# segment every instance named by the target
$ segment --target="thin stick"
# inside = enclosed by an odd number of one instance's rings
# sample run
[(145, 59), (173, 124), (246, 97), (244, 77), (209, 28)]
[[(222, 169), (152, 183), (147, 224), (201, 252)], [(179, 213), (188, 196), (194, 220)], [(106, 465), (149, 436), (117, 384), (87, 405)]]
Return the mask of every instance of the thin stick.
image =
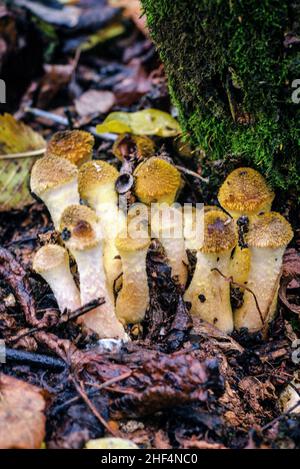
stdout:
[(46, 147), (36, 150), (33, 150), (25, 152), (8, 154), (1, 154), (0, 156), (0, 160), (13, 159), (18, 159), (25, 158), (36, 157), (40, 156), (44, 154), (46, 150)]
[(81, 307), (74, 311), (70, 313), (68, 311), (63, 313), (55, 324), (51, 324), (50, 326), (43, 325), (39, 327), (39, 326), (32, 328), (29, 330), (18, 336), (6, 339), (11, 343), (17, 343), (20, 339), (33, 334), (37, 332), (43, 331), (66, 324), (68, 322), (76, 319), (95, 308), (104, 304), (106, 300), (102, 297), (98, 299), (93, 300)]
[(66, 368), (66, 363), (62, 359), (53, 357), (48, 355), (39, 354), (21, 350), (17, 350), (10, 348), (5, 347), (5, 357), (8, 362), (14, 362), (12, 363), (19, 362), (25, 364), (33, 365), (46, 368), (53, 368), (62, 369)]
[(183, 173), (194, 177), (202, 181), (202, 182), (209, 183), (209, 178), (205, 178), (201, 176), (197, 173), (184, 167), (179, 165), (175, 165), (176, 168)]
[(85, 383), (86, 385), (94, 387), (100, 390), (119, 382), (131, 376), (132, 374), (131, 370), (130, 372), (123, 373), (122, 375), (112, 378), (109, 380), (108, 380), (101, 384), (91, 383)]
[(78, 383), (74, 377), (71, 377), (72, 380), (77, 391), (80, 395), (81, 397), (90, 409), (91, 411), (105, 429), (115, 437), (117, 437), (118, 433), (111, 429), (105, 420), (98, 411), (87, 395), (82, 385)]

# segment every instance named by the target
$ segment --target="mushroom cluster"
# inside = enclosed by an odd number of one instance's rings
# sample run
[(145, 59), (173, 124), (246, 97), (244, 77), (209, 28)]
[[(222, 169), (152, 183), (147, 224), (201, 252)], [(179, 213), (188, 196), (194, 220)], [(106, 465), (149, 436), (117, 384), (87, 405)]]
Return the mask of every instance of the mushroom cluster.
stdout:
[[(134, 182), (133, 190), (137, 201), (127, 213), (120, 210), (117, 186), (120, 173), (115, 166), (104, 161), (92, 159), (93, 138), (85, 132), (70, 131), (57, 134), (50, 140), (46, 155), (35, 163), (31, 175), (31, 189), (47, 206), (56, 230), (60, 233), (60, 245), (45, 245), (37, 251), (33, 260), (33, 269), (46, 280), (54, 293), (60, 310), (74, 310), (99, 297), (104, 297), (105, 303), (82, 316), (81, 323), (98, 334), (100, 338), (128, 339), (124, 326), (142, 322), (149, 305), (149, 294), (146, 259), (151, 238), (156, 238), (160, 243), (174, 281), (184, 293), (184, 299), (190, 306), (191, 313), (213, 324), (228, 334), (235, 328), (247, 327), (251, 332), (259, 330), (273, 318), (276, 307), (278, 286), (284, 250), (293, 235), (290, 225), (280, 214), (270, 211), (274, 195), (261, 175), (251, 168), (239, 168), (229, 175), (220, 189), (218, 197), (221, 207), (208, 206), (202, 211), (195, 207), (183, 212), (175, 202), (184, 182), (177, 168), (165, 158), (147, 154), (144, 158), (138, 153), (137, 164), (132, 163)], [(231, 280), (243, 290), (243, 302), (235, 311), (231, 306), (230, 284)], [(196, 256), (196, 266), (188, 284), (189, 263), (187, 254), (191, 250)], [(70, 268), (69, 255), (76, 262), (79, 285), (75, 281)], [(200, 236), (192, 237), (199, 213), (201, 222)]]

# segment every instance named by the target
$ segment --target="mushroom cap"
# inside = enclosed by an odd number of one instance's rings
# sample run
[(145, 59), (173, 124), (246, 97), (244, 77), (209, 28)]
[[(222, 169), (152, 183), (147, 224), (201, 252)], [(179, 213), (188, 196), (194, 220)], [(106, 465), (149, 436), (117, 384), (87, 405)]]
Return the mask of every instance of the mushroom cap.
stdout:
[(87, 249), (95, 247), (99, 242), (101, 238), (101, 232), (98, 217), (94, 211), (86, 206), (82, 205), (71, 205), (65, 209), (62, 215), (60, 223), (60, 232), (66, 232), (66, 238), (65, 242), (68, 248), (81, 251)]
[(254, 169), (245, 167), (247, 168), (239, 168), (231, 172), (226, 179), (219, 190), (218, 199), (221, 205), (225, 210), (235, 212), (240, 212), (244, 214), (249, 214), (256, 213), (262, 210), (267, 206), (270, 206), (275, 196), (273, 191), (269, 187), (263, 176)]
[(92, 194), (97, 188), (102, 187), (110, 183), (114, 186), (119, 175), (118, 170), (112, 165), (104, 161), (96, 160), (98, 161), (93, 160), (83, 164), (79, 171), (78, 180), (79, 191), (82, 198), (88, 200)]
[(65, 159), (57, 157), (46, 156), (37, 160), (32, 169), (30, 183), (32, 192), (40, 196), (48, 190), (55, 189), (64, 185), (76, 179), (77, 179), (78, 173), (77, 167), (69, 161)]
[(205, 212), (204, 217), (204, 242), (201, 251), (205, 253), (219, 253), (227, 251), (233, 249), (237, 242), (237, 239), (235, 227), (233, 219), (229, 217), (226, 213), (222, 212), (218, 209), (216, 210), (212, 210)]
[(68, 130), (64, 131), (60, 131), (55, 133), (49, 141), (47, 145), (47, 155), (55, 156), (67, 159), (77, 166), (79, 166), (91, 158), (94, 144), (94, 139), (93, 135), (88, 132), (80, 130)]
[(153, 141), (149, 137), (145, 135), (141, 136), (128, 134), (120, 134), (114, 143), (112, 148), (112, 152), (120, 161), (124, 161), (124, 152), (131, 154), (132, 153), (136, 155), (138, 159), (143, 159), (152, 157), (155, 153), (155, 145)]
[(69, 260), (68, 252), (61, 246), (53, 244), (47, 244), (49, 245), (42, 246), (36, 253), (33, 260), (33, 269), (38, 273), (43, 273), (54, 269), (62, 265), (68, 264)]
[(117, 250), (121, 253), (128, 253), (132, 252), (141, 251), (148, 248), (150, 244), (150, 238), (146, 229), (144, 232), (144, 236), (135, 237), (131, 237), (129, 233), (126, 230), (119, 233), (117, 237), (115, 242)]
[(267, 247), (270, 248), (277, 248), (286, 246), (293, 238), (293, 232), (290, 224), (282, 215), (276, 212), (269, 212), (254, 216), (250, 223), (249, 230), (246, 236), (247, 246), (263, 248)]
[(156, 203), (161, 203), (165, 202), (169, 204), (173, 203), (182, 184), (181, 174), (175, 167), (175, 166), (160, 158), (156, 157), (152, 157), (139, 164), (134, 173), (135, 178), (135, 192), (140, 201), (147, 204)]

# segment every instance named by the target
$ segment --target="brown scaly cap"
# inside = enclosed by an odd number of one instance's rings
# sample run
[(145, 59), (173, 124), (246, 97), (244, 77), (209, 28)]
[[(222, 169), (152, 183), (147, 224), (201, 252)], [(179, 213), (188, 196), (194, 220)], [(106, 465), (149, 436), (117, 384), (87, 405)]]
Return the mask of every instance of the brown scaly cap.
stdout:
[(79, 190), (80, 194), (83, 199), (88, 199), (90, 193), (99, 187), (106, 184), (111, 183), (115, 184), (116, 181), (119, 176), (118, 170), (112, 165), (104, 161), (90, 161), (82, 165), (79, 171), (78, 180)]
[(247, 244), (253, 247), (266, 248), (264, 247), (273, 248), (285, 247), (293, 238), (293, 232), (291, 226), (283, 216), (276, 212), (268, 212), (254, 217), (249, 227), (249, 231), (246, 237)]
[(83, 205), (71, 205), (65, 209), (62, 215), (60, 225), (60, 230), (64, 235), (64, 240), (68, 248), (76, 250), (85, 250), (94, 247), (99, 243), (98, 230), (98, 218), (93, 210)]
[(136, 169), (134, 173), (135, 179), (135, 192), (140, 201), (147, 204), (165, 202), (171, 204), (173, 203), (182, 184), (181, 174), (173, 165), (162, 159), (157, 157), (153, 157), (141, 163)]
[(56, 132), (52, 137), (48, 143), (47, 148), (47, 154), (49, 155), (56, 156), (67, 159), (77, 166), (79, 166), (90, 159), (91, 160), (94, 143), (94, 137), (88, 132), (80, 130), (68, 130), (64, 131)]
[(37, 160), (32, 169), (30, 183), (32, 192), (40, 196), (48, 190), (60, 187), (76, 179), (77, 179), (78, 173), (77, 167), (67, 160), (66, 159), (55, 157), (46, 156)]
[(274, 198), (274, 194), (267, 184), (267, 183), (263, 176), (255, 170), (251, 168), (238, 168), (229, 174), (219, 190), (218, 199), (222, 207), (227, 211), (240, 212), (246, 214), (256, 213), (268, 206), (270, 206)]
[(217, 209), (208, 211), (204, 215), (204, 243), (202, 247), (201, 246), (201, 251), (205, 253), (219, 253), (233, 249), (237, 242), (236, 233), (233, 220), (226, 214)]
[(33, 260), (33, 268), (37, 273), (41, 273), (45, 272), (50, 271), (61, 265), (65, 265), (68, 264), (68, 260), (69, 258), (66, 249), (58, 245), (49, 244), (40, 248), (36, 253)]

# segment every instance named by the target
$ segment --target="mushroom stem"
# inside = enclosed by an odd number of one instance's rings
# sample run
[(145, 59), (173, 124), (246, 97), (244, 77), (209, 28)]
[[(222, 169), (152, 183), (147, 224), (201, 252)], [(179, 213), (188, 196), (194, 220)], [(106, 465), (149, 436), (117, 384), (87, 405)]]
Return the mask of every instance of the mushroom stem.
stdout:
[(235, 326), (238, 330), (243, 327), (248, 329), (251, 333), (262, 329), (263, 325), (273, 319), (276, 310), (277, 302), (277, 298), (283, 255), (286, 248), (279, 248), (275, 249), (269, 248), (258, 248), (250, 247), (251, 265), (247, 283), (247, 287), (255, 294), (264, 322), (263, 324), (254, 298), (250, 291), (245, 290), (243, 304), (235, 313)]
[(59, 225), (60, 219), (65, 208), (71, 205), (75, 204), (79, 204), (79, 195), (78, 191), (77, 180), (75, 180), (63, 186), (44, 193), (42, 197), (41, 197), (49, 212), (55, 228), (57, 230), (59, 229)]
[(103, 253), (101, 243), (95, 247), (84, 251), (71, 250), (76, 261), (80, 279), (81, 304), (83, 305), (96, 298), (101, 297), (105, 297), (105, 303), (84, 315), (82, 320), (87, 327), (97, 332), (101, 338), (125, 338), (125, 333), (123, 327), (116, 318), (112, 301), (110, 296), (107, 290), (105, 273), (103, 263)]
[(104, 297), (105, 303), (91, 311), (83, 316), (82, 321), (85, 325), (97, 333), (101, 339), (108, 338), (128, 339), (121, 324), (116, 317), (113, 304), (107, 288), (103, 260), (102, 235), (99, 220), (94, 211), (85, 206), (79, 205), (72, 205), (65, 210), (62, 216), (60, 225), (61, 231), (65, 230), (69, 235), (64, 243), (72, 254), (76, 261), (79, 273), (80, 283), (81, 304), (83, 305), (90, 301), (99, 297)]
[(193, 278), (189, 287), (185, 293), (184, 300), (190, 302), (192, 306), (190, 311), (194, 315), (199, 316), (225, 333), (230, 333), (233, 329), (233, 315), (230, 300), (230, 284), (217, 272), (212, 269), (218, 269), (226, 276), (228, 275), (230, 262), (230, 252), (219, 254), (210, 254), (204, 253), (197, 251), (197, 262)]
[(131, 238), (129, 234), (124, 232), (120, 233), (116, 240), (116, 244), (121, 256), (122, 261), (123, 279), (122, 288), (117, 298), (116, 307), (117, 316), (123, 323), (134, 324), (142, 321), (149, 304), (149, 292), (146, 268), (146, 260), (147, 252), (150, 242), (148, 233), (143, 230), (143, 234), (135, 238)]
[(67, 252), (63, 247), (56, 245), (45, 245), (36, 252), (33, 262), (33, 269), (43, 277), (50, 287), (55, 297), (61, 312), (66, 310), (73, 311), (79, 308), (81, 304), (79, 291), (72, 276), (69, 265), (69, 257)]
[(185, 248), (185, 242), (183, 232), (183, 221), (182, 210), (165, 204), (155, 204), (154, 210), (152, 210), (151, 223), (151, 227), (154, 235), (158, 238), (164, 249), (169, 266), (171, 267), (172, 275), (176, 282), (183, 286), (185, 286), (187, 279), (187, 273), (188, 260)]

